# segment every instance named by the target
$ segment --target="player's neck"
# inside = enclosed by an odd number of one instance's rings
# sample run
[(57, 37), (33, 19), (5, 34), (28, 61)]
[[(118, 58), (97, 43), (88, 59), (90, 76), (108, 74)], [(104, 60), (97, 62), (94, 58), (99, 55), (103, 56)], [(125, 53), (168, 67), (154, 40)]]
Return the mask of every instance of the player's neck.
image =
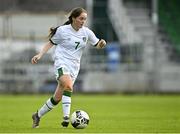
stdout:
[(72, 28), (76, 31), (80, 30), (78, 29), (80, 28), (76, 28), (78, 27), (73, 24), (71, 24)]

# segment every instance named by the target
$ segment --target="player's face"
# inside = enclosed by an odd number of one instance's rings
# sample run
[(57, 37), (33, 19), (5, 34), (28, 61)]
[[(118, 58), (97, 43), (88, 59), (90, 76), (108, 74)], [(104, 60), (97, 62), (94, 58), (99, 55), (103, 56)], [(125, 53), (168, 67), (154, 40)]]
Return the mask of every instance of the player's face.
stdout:
[(75, 18), (73, 18), (73, 22), (74, 26), (78, 29), (82, 28), (82, 27), (85, 23), (87, 19), (87, 13), (84, 12), (80, 14), (81, 15)]

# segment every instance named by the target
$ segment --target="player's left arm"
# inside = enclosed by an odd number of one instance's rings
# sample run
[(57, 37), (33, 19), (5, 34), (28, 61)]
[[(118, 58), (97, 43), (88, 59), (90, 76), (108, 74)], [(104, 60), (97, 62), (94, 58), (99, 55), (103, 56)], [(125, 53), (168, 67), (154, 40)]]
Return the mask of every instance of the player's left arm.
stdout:
[(106, 41), (104, 39), (100, 39), (95, 46), (96, 46), (97, 49), (101, 49), (105, 47), (106, 45)]
[(86, 31), (88, 35), (88, 40), (90, 43), (91, 44), (94, 46), (98, 49), (104, 48), (106, 45), (106, 41), (104, 39), (100, 39), (100, 41), (93, 32), (93, 31), (87, 28)]

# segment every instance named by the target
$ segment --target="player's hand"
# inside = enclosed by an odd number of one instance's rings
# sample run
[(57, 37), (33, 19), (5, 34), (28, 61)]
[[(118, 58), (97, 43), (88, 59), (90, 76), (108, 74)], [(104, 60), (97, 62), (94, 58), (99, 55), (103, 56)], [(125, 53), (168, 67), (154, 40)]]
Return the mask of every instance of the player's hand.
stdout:
[(98, 44), (98, 48), (104, 48), (106, 45), (106, 41), (103, 39), (101, 39)]
[(32, 65), (33, 64), (37, 64), (38, 62), (38, 60), (40, 60), (42, 56), (39, 54), (35, 55), (31, 60)]

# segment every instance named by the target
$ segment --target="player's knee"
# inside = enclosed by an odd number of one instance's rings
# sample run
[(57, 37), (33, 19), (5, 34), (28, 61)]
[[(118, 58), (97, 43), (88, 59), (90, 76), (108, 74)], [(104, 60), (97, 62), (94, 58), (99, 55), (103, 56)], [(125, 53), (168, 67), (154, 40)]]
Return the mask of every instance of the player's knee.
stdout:
[(72, 92), (73, 90), (73, 86), (71, 85), (65, 85), (64, 87), (64, 91), (68, 91)]

